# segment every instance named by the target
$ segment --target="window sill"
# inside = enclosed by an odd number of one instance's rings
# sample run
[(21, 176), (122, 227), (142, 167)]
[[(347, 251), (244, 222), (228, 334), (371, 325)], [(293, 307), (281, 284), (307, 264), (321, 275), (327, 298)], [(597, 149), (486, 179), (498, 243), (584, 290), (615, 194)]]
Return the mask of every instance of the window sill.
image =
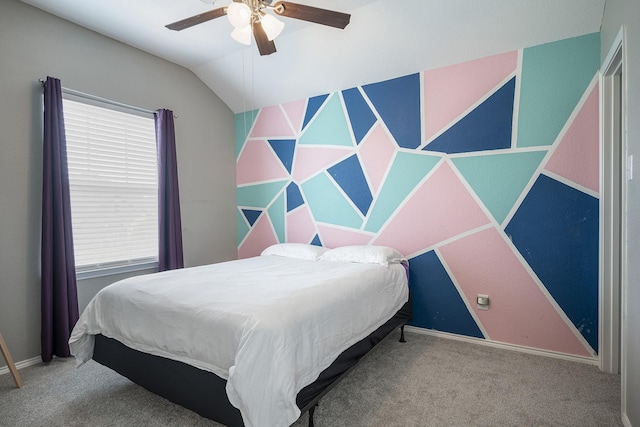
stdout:
[(158, 265), (158, 261), (150, 261), (148, 262), (111, 267), (99, 268), (99, 269), (76, 272), (76, 279), (81, 280), (94, 278), (113, 275), (144, 270), (149, 270), (153, 269), (157, 271)]

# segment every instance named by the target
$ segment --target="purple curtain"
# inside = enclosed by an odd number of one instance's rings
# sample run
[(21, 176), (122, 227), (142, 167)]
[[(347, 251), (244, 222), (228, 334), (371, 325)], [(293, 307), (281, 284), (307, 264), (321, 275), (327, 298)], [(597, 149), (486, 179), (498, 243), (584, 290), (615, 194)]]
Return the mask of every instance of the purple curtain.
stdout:
[(67, 165), (66, 143), (62, 103), (62, 94), (60, 80), (48, 76), (44, 86), (44, 127), (43, 150), (42, 226), (41, 259), (41, 334), (42, 360), (47, 363), (55, 356), (66, 357), (70, 356), (68, 341), (72, 330), (79, 317), (71, 216), (70, 198)]
[(173, 111), (165, 109), (156, 110), (154, 115), (155, 119), (156, 136), (158, 159), (158, 176), (159, 236), (159, 262), (158, 271), (163, 271), (184, 267), (179, 194), (175, 134), (174, 128)]

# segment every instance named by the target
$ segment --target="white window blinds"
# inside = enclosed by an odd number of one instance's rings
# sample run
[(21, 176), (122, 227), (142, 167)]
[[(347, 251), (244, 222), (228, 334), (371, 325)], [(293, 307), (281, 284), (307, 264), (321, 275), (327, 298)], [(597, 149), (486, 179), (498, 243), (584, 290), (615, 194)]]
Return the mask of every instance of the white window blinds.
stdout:
[(157, 261), (158, 248), (157, 170), (155, 128), (153, 117), (119, 111), (65, 98), (63, 105), (66, 137), (76, 269), (78, 273)]

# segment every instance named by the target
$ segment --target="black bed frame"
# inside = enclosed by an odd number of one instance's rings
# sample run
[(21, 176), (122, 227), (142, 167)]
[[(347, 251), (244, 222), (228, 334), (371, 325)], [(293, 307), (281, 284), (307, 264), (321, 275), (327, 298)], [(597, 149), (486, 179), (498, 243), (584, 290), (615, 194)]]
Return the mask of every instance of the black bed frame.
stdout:
[[(96, 335), (93, 359), (119, 373), (152, 392), (210, 419), (231, 427), (244, 427), (240, 411), (230, 404), (225, 389), (227, 381), (212, 373), (181, 362), (141, 352), (128, 347), (116, 340), (100, 335)], [(358, 364), (362, 357), (366, 354), (395, 329), (400, 327), (401, 333), (400, 341), (404, 343), (404, 326), (411, 317), (411, 305), (408, 301), (395, 315), (370, 335), (347, 349), (326, 369), (319, 375), (318, 379), (301, 390), (297, 395), (296, 402), (302, 413), (309, 412), (309, 426), (313, 427), (313, 413), (320, 399), (337, 384), (339, 380)]]

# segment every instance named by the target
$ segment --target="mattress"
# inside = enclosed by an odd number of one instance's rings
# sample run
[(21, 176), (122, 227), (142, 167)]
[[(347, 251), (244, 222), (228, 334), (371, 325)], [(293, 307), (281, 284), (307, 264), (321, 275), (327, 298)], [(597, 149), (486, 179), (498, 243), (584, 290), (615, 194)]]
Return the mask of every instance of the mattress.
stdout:
[(227, 381), (226, 390), (230, 403), (239, 409), (246, 426), (288, 426), (301, 415), (295, 399), (299, 391), (318, 377), (342, 351), (367, 336), (395, 314), (409, 298), (405, 268), (399, 264), (382, 265), (345, 262), (329, 262), (296, 259), (278, 256), (261, 256), (253, 258), (134, 277), (112, 284), (98, 293), (81, 316), (71, 335), (70, 346), (80, 365), (92, 357), (94, 335), (99, 334), (115, 339), (136, 350), (182, 362), (216, 374)]

